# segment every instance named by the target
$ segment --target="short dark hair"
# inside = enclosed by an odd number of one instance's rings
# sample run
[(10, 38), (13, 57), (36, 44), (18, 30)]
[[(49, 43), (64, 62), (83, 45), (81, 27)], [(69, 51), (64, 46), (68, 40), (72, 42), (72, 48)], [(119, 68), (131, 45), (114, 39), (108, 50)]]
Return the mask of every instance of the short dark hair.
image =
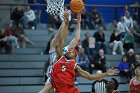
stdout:
[(123, 60), (124, 56), (127, 60), (127, 55), (124, 54), (122, 57), (122, 62)]
[(114, 90), (117, 90), (119, 86), (119, 85), (118, 81), (114, 78), (111, 78), (111, 81), (112, 79), (115, 83), (115, 87)]
[(134, 70), (138, 68), (136, 67), (140, 67), (140, 63), (138, 63), (138, 65), (137, 63), (134, 69)]

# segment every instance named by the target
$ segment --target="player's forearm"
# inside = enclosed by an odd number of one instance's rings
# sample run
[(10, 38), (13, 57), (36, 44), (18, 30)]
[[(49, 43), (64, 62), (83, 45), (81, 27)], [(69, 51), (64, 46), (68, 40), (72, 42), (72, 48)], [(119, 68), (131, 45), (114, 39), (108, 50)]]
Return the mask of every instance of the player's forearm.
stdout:
[(58, 35), (61, 36), (62, 35), (65, 24), (64, 20), (58, 30)]
[(67, 24), (65, 20), (67, 19), (65, 19), (62, 23), (59, 29), (58, 35), (65, 40), (66, 40), (66, 39), (68, 35), (68, 22)]
[(78, 66), (76, 66), (76, 71), (79, 76), (85, 78), (89, 80), (95, 80), (109, 76), (105, 73), (99, 74), (94, 74), (94, 75), (89, 73), (89, 72), (83, 70)]
[(91, 74), (90, 75), (87, 71), (86, 78), (89, 80), (96, 80), (102, 78), (107, 77), (107, 74), (106, 73), (98, 74), (93, 74), (95, 75)]
[(80, 23), (77, 23), (77, 29), (75, 34), (75, 38), (78, 42), (80, 40), (80, 36), (81, 30), (80, 31), (81, 26)]
[(63, 40), (64, 38), (64, 42), (67, 38), (68, 34), (68, 24), (66, 22), (62, 32), (63, 33), (62, 36)]
[(109, 76), (105, 73), (101, 73), (103, 74), (99, 74), (91, 75), (92, 76), (88, 79), (91, 80), (95, 80)]
[(56, 46), (56, 52), (59, 59), (63, 54), (64, 42), (64, 40), (60, 38), (59, 39), (59, 44), (60, 45)]
[(81, 33), (80, 28), (80, 23), (78, 23), (77, 26), (77, 31), (75, 33), (75, 37), (74, 38), (70, 43), (68, 48), (70, 49), (71, 48), (75, 48), (78, 43), (80, 39), (80, 31)]

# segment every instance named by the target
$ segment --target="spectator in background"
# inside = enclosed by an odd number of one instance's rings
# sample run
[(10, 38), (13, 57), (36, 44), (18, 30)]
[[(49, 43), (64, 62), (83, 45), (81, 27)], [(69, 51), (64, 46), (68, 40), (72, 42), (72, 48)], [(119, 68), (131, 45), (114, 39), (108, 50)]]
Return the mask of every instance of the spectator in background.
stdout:
[(55, 23), (54, 15), (52, 15), (48, 13), (48, 28), (50, 29), (47, 29), (51, 32), (53, 32), (54, 31)]
[(9, 43), (15, 44), (13, 45), (17, 48), (20, 48), (19, 45), (17, 37), (14, 36), (14, 32), (12, 27), (13, 27), (12, 23), (9, 23), (7, 28), (5, 29), (4, 33), (5, 37), (5, 41), (7, 41)]
[(117, 26), (117, 20), (113, 20), (113, 22), (107, 25), (107, 30), (109, 31), (113, 31)]
[[(41, 12), (43, 7), (41, 6), (30, 5), (31, 9), (34, 11), (35, 15), (36, 19), (35, 17), (35, 21), (36, 25), (35, 23), (36, 27), (37, 25), (40, 21)], [(41, 2), (39, 2), (39, 0), (28, 0), (28, 4), (41, 4)], [(41, 1), (43, 0), (40, 0)], [(44, 3), (45, 3), (45, 2), (44, 1)]]
[(132, 14), (133, 12), (132, 16), (133, 20), (137, 21), (137, 23), (140, 23), (140, 15), (139, 2), (137, 1), (135, 1), (134, 7), (133, 10)]
[(85, 70), (86, 69), (89, 67), (89, 60), (85, 53), (85, 52), (84, 48), (79, 48), (77, 58), (76, 56), (76, 61), (79, 66), (83, 69)]
[(90, 38), (93, 38), (91, 37), (90, 36), (89, 32), (88, 32), (86, 33), (85, 34), (85, 38), (82, 42), (82, 47), (84, 48), (87, 55), (90, 60), (90, 56), (94, 56), (94, 58), (96, 54), (95, 47), (95, 40), (92, 40), (93, 44), (93, 47), (91, 47), (89, 46), (90, 42)]
[(127, 31), (127, 33), (125, 34), (123, 42), (124, 42), (124, 49), (127, 51), (132, 48), (133, 50), (134, 48), (134, 37), (131, 31)]
[(116, 28), (117, 26), (117, 20), (113, 20), (113, 27)]
[[(101, 78), (97, 80), (95, 80), (92, 84), (92, 93), (106, 93), (106, 85), (108, 81), (102, 78)], [(95, 73), (100, 74), (103, 72), (100, 70), (99, 70)]]
[(93, 73), (93, 69), (95, 69), (95, 58), (96, 57), (92, 56), (90, 58), (89, 71), (89, 73), (92, 74)]
[(90, 59), (89, 72), (90, 73), (92, 74), (93, 73), (93, 69), (102, 70), (103, 72), (106, 71), (106, 66), (105, 68), (106, 63), (106, 59), (104, 54), (104, 50), (100, 49), (97, 55), (95, 56), (91, 56)]
[(26, 43), (29, 43), (31, 45), (35, 44), (31, 41), (29, 39), (25, 34), (24, 30), (21, 24), (19, 23), (15, 29), (14, 32), (14, 34), (18, 39), (21, 43), (21, 47), (24, 48), (26, 48)]
[(93, 7), (91, 13), (89, 14), (90, 20), (89, 20), (91, 27), (92, 30), (93, 28), (96, 29), (100, 26), (103, 26), (103, 24), (100, 13), (99, 13), (95, 7)]
[(10, 18), (13, 22), (15, 24), (13, 24), (15, 28), (20, 22), (23, 26), (24, 22), (23, 19), (24, 13), (22, 8), (20, 7), (22, 6), (18, 6), (12, 11), (11, 16), (11, 18)]
[(84, 8), (81, 13), (81, 25), (82, 29), (87, 29), (87, 26), (90, 30), (89, 22), (88, 17), (87, 19), (88, 13), (87, 14), (86, 9)]
[[(36, 19), (34, 11), (29, 7), (31, 6), (27, 6), (26, 8), (26, 12), (25, 10), (24, 15), (26, 19), (25, 18), (28, 28), (35, 29), (35, 17)], [(25, 23), (25, 25), (26, 25), (26, 24)]]
[(135, 54), (133, 49), (129, 49), (128, 53), (127, 54), (127, 61), (131, 70), (130, 70), (133, 76), (134, 76), (134, 69), (136, 65), (136, 59)]
[(85, 38), (82, 42), (82, 46), (85, 50), (86, 54), (87, 54), (86, 48), (89, 47), (89, 43), (90, 33), (88, 32), (85, 33)]
[(121, 39), (125, 37), (124, 36), (129, 29), (128, 28), (124, 21), (124, 17), (122, 15), (120, 19), (120, 20), (117, 25), (117, 28), (119, 32)]
[(102, 72), (106, 72), (106, 65), (105, 67), (106, 63), (106, 58), (104, 54), (104, 50), (102, 49), (100, 49), (96, 57), (95, 58), (94, 63), (95, 67), (97, 70), (101, 70)]
[(138, 54), (135, 55), (136, 61), (140, 60), (140, 55)]
[(125, 11), (129, 11), (129, 7), (126, 3), (124, 7)]
[(45, 52), (45, 54), (49, 54), (50, 46), (50, 44), (53, 38), (54, 38), (54, 33), (49, 40), (46, 47)]
[(137, 21), (134, 20), (134, 22), (132, 32), (135, 38), (136, 43), (137, 42), (140, 42), (140, 28), (137, 22)]
[(97, 52), (100, 50), (98, 49), (103, 49), (106, 55), (107, 51), (105, 39), (104, 28), (103, 27), (99, 27), (98, 31), (94, 33), (93, 37), (95, 38), (96, 44), (95, 42), (95, 47)]
[(138, 54), (135, 55), (136, 60), (136, 64), (140, 64), (140, 55)]
[(128, 60), (126, 55), (123, 55), (121, 62), (119, 64), (119, 69), (120, 73), (119, 73), (121, 77), (127, 77), (125, 78), (129, 81), (131, 78), (132, 77), (131, 74), (130, 70), (131, 70), (128, 63), (127, 62)]
[(115, 78), (111, 78), (111, 82), (110, 80), (106, 85), (106, 88), (107, 92), (105, 93), (121, 93), (117, 91), (118, 87), (119, 87), (119, 83)]
[(124, 55), (123, 46), (123, 44), (120, 38), (120, 36), (118, 32), (117, 28), (118, 27), (114, 28), (114, 30), (110, 37), (110, 39), (109, 46), (113, 48), (112, 53), (114, 55), (118, 54), (116, 52), (117, 49), (120, 49), (122, 55)]
[(130, 15), (129, 11), (125, 11), (124, 21), (128, 29), (129, 27), (130, 30), (133, 29), (133, 20), (131, 16)]
[(7, 53), (11, 53), (12, 49), (11, 51), (11, 46), (10, 45), (5, 39), (4, 33), (4, 29), (0, 29), (0, 53), (2, 53), (1, 49), (2, 50), (3, 47), (5, 50), (6, 55)]

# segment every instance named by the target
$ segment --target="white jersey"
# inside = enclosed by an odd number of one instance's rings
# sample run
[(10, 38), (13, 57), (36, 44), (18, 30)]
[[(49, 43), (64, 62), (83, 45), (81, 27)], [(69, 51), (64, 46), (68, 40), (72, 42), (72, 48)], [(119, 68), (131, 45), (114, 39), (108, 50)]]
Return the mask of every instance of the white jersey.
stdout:
[[(50, 61), (50, 65), (52, 65), (56, 60), (57, 56), (56, 51), (52, 51), (54, 52), (49, 53)], [(63, 54), (65, 55), (68, 50), (68, 46), (67, 46), (63, 48)]]
[(57, 57), (56, 55), (56, 51), (52, 51), (54, 52), (49, 53), (50, 61), (50, 65), (52, 65), (55, 61)]
[(68, 46), (67, 46), (63, 48), (63, 54), (65, 55), (68, 50)]

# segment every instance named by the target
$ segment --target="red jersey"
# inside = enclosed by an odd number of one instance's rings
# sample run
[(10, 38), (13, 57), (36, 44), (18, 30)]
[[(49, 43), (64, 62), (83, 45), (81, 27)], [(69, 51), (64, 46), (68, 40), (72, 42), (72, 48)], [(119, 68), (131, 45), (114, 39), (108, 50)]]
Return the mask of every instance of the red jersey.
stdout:
[(136, 84), (134, 84), (134, 82), (135, 78), (132, 78), (130, 82), (130, 89), (129, 93), (140, 93), (140, 83)]
[(74, 87), (74, 80), (76, 76), (75, 69), (75, 67), (77, 64), (75, 60), (67, 60), (64, 56), (62, 57), (53, 65), (51, 75), (51, 82), (54, 88), (56, 89), (56, 93), (80, 93), (77, 88)]

